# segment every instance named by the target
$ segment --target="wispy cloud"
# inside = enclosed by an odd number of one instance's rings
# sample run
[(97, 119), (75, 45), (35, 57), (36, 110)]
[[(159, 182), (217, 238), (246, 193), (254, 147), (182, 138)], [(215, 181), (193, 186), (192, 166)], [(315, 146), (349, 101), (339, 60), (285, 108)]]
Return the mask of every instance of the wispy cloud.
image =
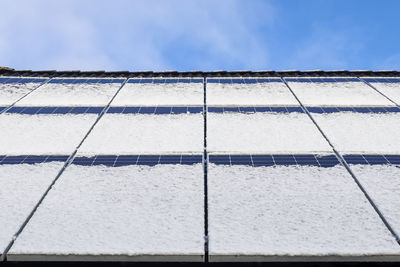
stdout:
[(0, 18), (0, 64), (21, 69), (105, 69), (109, 70), (122, 69), (136, 70), (143, 69), (159, 70), (164, 69), (212, 69), (219, 68), (232, 69), (240, 67), (257, 68), (267, 67), (269, 60), (269, 53), (263, 38), (257, 33), (259, 29), (273, 25), (275, 16), (274, 9), (268, 2), (255, 0), (250, 2), (237, 0), (201, 1), (176, 0), (168, 1), (155, 0), (141, 1), (118, 0), (112, 1), (80, 1), (76, 0), (62, 1), (41, 0), (41, 1), (16, 0), (4, 2), (2, 10), (7, 10)]

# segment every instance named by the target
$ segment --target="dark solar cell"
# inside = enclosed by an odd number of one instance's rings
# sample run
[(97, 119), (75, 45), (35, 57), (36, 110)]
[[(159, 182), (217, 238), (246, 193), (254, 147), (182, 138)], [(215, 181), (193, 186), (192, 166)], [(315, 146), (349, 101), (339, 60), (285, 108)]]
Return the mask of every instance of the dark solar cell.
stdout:
[(27, 107), (24, 109), (19, 113), (24, 114), (30, 114), (30, 115), (38, 113), (38, 111), (42, 108), (40, 107)]
[(244, 84), (244, 80), (242, 79), (232, 79), (232, 83), (235, 84)]
[(94, 160), (91, 165), (100, 165), (111, 166), (109, 167), (114, 166), (115, 160), (116, 162), (117, 156), (115, 155), (99, 155), (95, 157), (93, 157)]
[(202, 113), (203, 111), (203, 107), (188, 107), (188, 112), (191, 113)]
[(274, 159), (276, 165), (296, 165), (296, 163), (295, 159), (293, 155), (273, 155), (273, 159)]
[(383, 164), (388, 164), (388, 162), (383, 155), (363, 155), (365, 159), (366, 159), (368, 163), (372, 165)]
[(337, 107), (337, 108), (339, 111), (348, 112), (356, 112), (353, 107)]
[(231, 160), (231, 164), (234, 165), (248, 165), (252, 166), (252, 160), (250, 155), (232, 155), (230, 156)]
[(243, 113), (253, 113), (255, 112), (255, 108), (253, 107), (239, 107), (239, 111)]
[(367, 107), (355, 107), (354, 110), (359, 113), (371, 113), (371, 110)]
[(128, 83), (140, 83), (141, 79), (130, 79), (129, 78)]
[(23, 163), (30, 164), (40, 163), (45, 162), (48, 157), (49, 156), (40, 156), (31, 155), (27, 156), (23, 162)]
[(288, 112), (286, 108), (287, 107), (270, 107), (272, 113), (273, 112), (281, 113), (284, 112), (284, 113)]
[(326, 113), (335, 113), (340, 111), (335, 107), (322, 107), (322, 108), (325, 114)]
[(54, 114), (65, 114), (69, 113), (72, 109), (72, 107), (57, 107), (53, 113)]
[(160, 162), (159, 161), (160, 156), (158, 155), (140, 155), (138, 159), (137, 165), (143, 165), (152, 166), (156, 165)]
[[(116, 159), (113, 166), (115, 167), (131, 165), (135, 165), (139, 156), (137, 155), (119, 155)], [(113, 159), (110, 159), (110, 163), (111, 161)]]
[(161, 154), (159, 163), (162, 164), (180, 164), (181, 160), (181, 155), (162, 155)]
[(12, 107), (6, 112), (9, 113), (22, 113), (23, 111), (26, 107), (14, 107), (16, 106)]
[(172, 107), (171, 113), (174, 114), (178, 114), (187, 113), (187, 107)]
[(0, 112), (1, 112), (6, 109), (6, 107), (0, 106)]
[(317, 160), (314, 155), (309, 155), (303, 154), (305, 155), (294, 155), (296, 161), (298, 165), (304, 165), (319, 166), (319, 164)]
[(134, 114), (139, 112), (140, 108), (141, 107), (125, 107), (124, 111), (122, 112), (125, 114)]
[(169, 114), (171, 113), (172, 107), (157, 107), (155, 113), (156, 114)]
[(251, 155), (252, 160), (253, 164), (254, 167), (263, 166), (271, 166), (275, 165), (272, 155)]
[(165, 79), (165, 83), (177, 83), (178, 81), (178, 79)]
[(6, 156), (1, 162), (1, 164), (18, 164), (22, 163), (27, 156), (25, 155), (23, 156)]
[(225, 108), (219, 107), (208, 107), (208, 112), (217, 113), (223, 113), (224, 109)]
[(209, 155), (209, 162), (211, 163), (223, 165), (230, 165), (230, 156), (228, 155)]
[(271, 112), (271, 108), (269, 107), (255, 107), (255, 111), (258, 112)]
[(139, 109), (139, 113), (142, 114), (154, 114), (155, 112), (156, 107), (142, 107)]
[(124, 113), (123, 112), (125, 108), (126, 107), (110, 107), (107, 111), (107, 113), (113, 114), (117, 113), (116, 114)]
[(100, 114), (104, 108), (105, 107), (89, 107), (86, 112), (86, 113), (93, 114)]
[(239, 107), (224, 107), (223, 110), (223, 112), (239, 112)]
[(318, 161), (320, 166), (323, 167), (332, 167), (337, 165), (340, 164), (336, 156), (334, 155), (328, 155), (326, 156), (316, 156), (317, 161)]
[(167, 82), (166, 81), (165, 79), (153, 79), (153, 83), (159, 84), (163, 84)]
[(70, 111), (69, 113), (74, 114), (85, 114), (89, 108), (90, 107), (73, 107)]
[(232, 79), (221, 79), (220, 78), (219, 83), (229, 84), (227, 83), (232, 83)]
[(344, 155), (343, 157), (348, 164), (368, 164), (363, 156), (364, 155)]
[(200, 155), (182, 155), (181, 162), (181, 164), (188, 165), (196, 164), (198, 163), (202, 163), (202, 156)]
[(219, 79), (207, 79), (207, 83), (219, 83)]
[(289, 113), (290, 112), (294, 112), (303, 113), (303, 111), (301, 107), (286, 107)]
[(141, 79), (140, 83), (152, 83), (153, 81), (153, 79), (151, 78), (144, 78), (142, 79)]
[(194, 83), (203, 83), (203, 79), (197, 78), (193, 79), (192, 77), (191, 82)]
[(55, 161), (59, 162), (63, 162), (68, 161), (66, 160), (70, 157), (69, 156), (63, 155), (50, 155), (46, 160), (46, 162), (51, 162)]
[(75, 157), (72, 163), (72, 164), (77, 165), (87, 166), (91, 166), (95, 158), (96, 157)]
[(324, 110), (322, 108), (318, 107), (306, 107), (307, 110), (312, 113), (320, 113), (320, 114), (324, 113)]
[(54, 113), (54, 111), (58, 108), (56, 107), (42, 107), (40, 110), (40, 114), (50, 114)]
[(385, 158), (392, 164), (396, 165), (400, 165), (400, 155), (384, 155)]

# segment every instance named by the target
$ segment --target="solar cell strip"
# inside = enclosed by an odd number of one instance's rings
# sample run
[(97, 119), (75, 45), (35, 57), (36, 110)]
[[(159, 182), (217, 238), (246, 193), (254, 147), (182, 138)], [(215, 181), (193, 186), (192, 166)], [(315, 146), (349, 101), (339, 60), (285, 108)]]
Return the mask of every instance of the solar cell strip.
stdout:
[(234, 107), (211, 107), (209, 106), (207, 111), (213, 113), (225, 113), (229, 112), (242, 113), (247, 113), (264, 112), (285, 113), (291, 113), (295, 112), (300, 113), (304, 113), (304, 112), (300, 106), (261, 106), (254, 107), (248, 106), (244, 107), (240, 106)]
[(158, 106), (154, 107), (110, 107), (107, 111), (107, 113), (114, 114), (157, 114), (155, 115), (164, 114), (181, 114), (198, 113), (202, 113), (203, 111), (203, 107), (201, 106)]
[(42, 78), (26, 78), (8, 77), (0, 77), (0, 82), (1, 84), (14, 83), (41, 83), (47, 80), (48, 79)]
[(368, 82), (385, 83), (400, 83), (400, 78), (362, 78), (362, 80), (364, 80)]
[(44, 114), (100, 114), (105, 107), (28, 107), (18, 106), (14, 106), (12, 107), (6, 111), (6, 113), (21, 114), (31, 115)]
[(360, 113), (376, 113), (374, 114), (383, 113), (396, 113), (400, 112), (400, 108), (396, 107), (306, 107), (307, 110), (311, 113), (317, 113), (321, 114), (326, 113), (349, 112)]
[(298, 82), (317, 83), (325, 83), (344, 82), (361, 82), (356, 78), (330, 78), (322, 77), (320, 78), (286, 78), (284, 79), (288, 82)]
[(209, 157), (209, 162), (219, 165), (244, 165), (256, 167), (263, 166), (291, 166), (295, 165), (304, 166), (332, 167), (340, 164), (338, 160), (335, 155), (326, 155), (304, 154), (260, 154), (254, 155), (250, 154), (234, 155), (222, 155), (211, 154)]
[(53, 84), (98, 84), (117, 83), (121, 83), (126, 79), (119, 79), (117, 78), (113, 79), (107, 78), (109, 79), (97, 78), (90, 78), (92, 79), (84, 78), (67, 78), (63, 79), (54, 79), (48, 83)]
[(203, 83), (203, 79), (199, 78), (178, 78), (174, 79), (162, 78), (132, 78), (128, 80), (128, 83), (148, 84), (165, 84), (184, 83)]
[(254, 84), (263, 83), (276, 82), (280, 82), (282, 81), (278, 78), (209, 78), (208, 80), (207, 78), (207, 83), (213, 83), (232, 84)]

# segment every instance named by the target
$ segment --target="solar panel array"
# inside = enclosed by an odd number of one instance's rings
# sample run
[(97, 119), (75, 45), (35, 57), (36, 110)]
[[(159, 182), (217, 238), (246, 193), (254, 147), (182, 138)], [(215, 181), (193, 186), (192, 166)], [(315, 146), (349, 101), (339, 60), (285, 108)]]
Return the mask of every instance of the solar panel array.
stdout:
[(398, 176), (400, 167), (400, 111), (396, 97), (397, 78), (321, 77), (270, 77), (110, 78), (23, 78), (0, 77), (0, 200), (4, 204), (0, 219), (0, 248), (3, 260), (16, 261), (32, 260), (201, 261), (378, 260), (400, 260), (400, 246), (397, 239), (400, 231), (400, 197)]

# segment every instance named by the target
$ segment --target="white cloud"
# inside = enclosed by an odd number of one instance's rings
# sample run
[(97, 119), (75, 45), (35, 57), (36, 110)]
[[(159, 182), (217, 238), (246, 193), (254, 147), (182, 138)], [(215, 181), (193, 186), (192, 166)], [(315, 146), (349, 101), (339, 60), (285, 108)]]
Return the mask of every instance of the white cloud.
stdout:
[[(59, 1), (43, 0), (39, 1), (16, 0), (3, 3), (2, 9), (7, 11), (0, 18), (0, 64), (21, 69), (127, 69), (131, 70), (146, 69), (157, 70), (183, 67), (195, 69), (212, 69), (223, 64), (227, 68), (242, 66), (250, 68), (262, 68), (268, 64), (268, 53), (263, 40), (256, 32), (259, 27), (268, 27), (274, 23), (274, 8), (264, 1), (221, 0), (217, 1), (206, 0), (200, 1), (177, 0), (165, 1), (159, 0), (137, 1), (121, 0), (109, 1), (79, 0)], [(183, 61), (177, 62), (179, 56)]]

